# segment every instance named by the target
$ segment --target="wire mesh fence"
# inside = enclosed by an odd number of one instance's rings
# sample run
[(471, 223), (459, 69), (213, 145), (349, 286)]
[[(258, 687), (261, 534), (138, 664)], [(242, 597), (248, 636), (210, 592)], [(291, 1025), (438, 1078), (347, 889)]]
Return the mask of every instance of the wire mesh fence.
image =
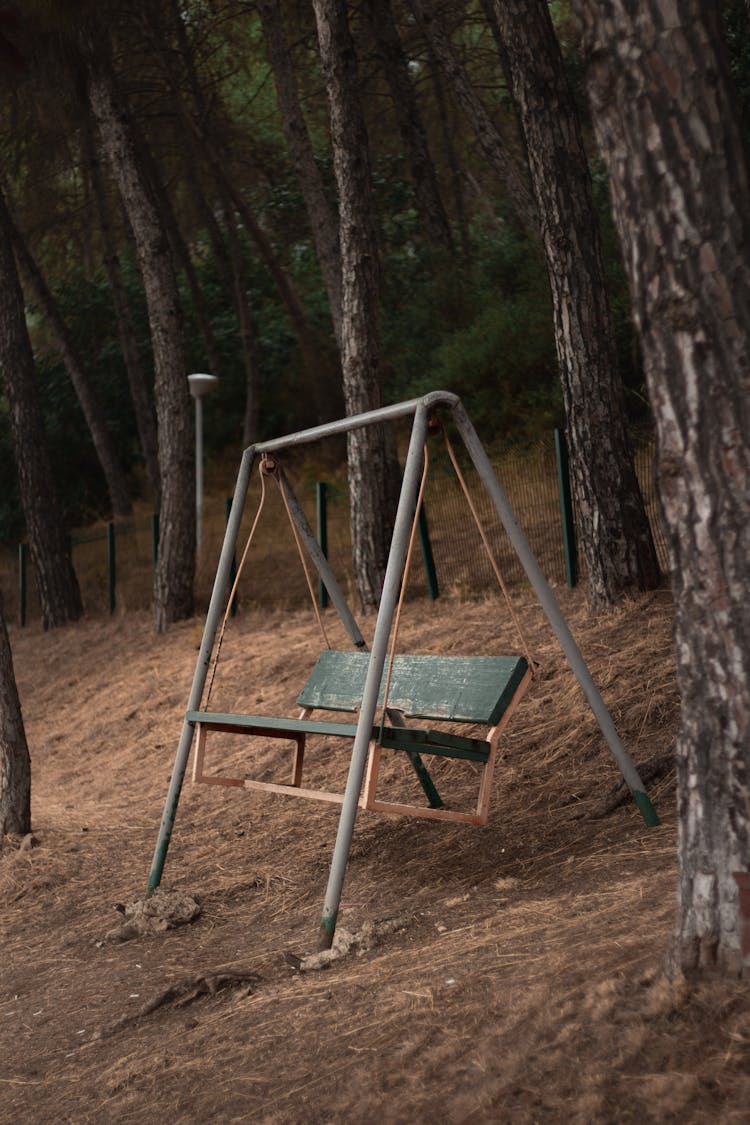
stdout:
[[(565, 580), (565, 565), (554, 449), (551, 444), (541, 443), (529, 449), (506, 454), (494, 462), (493, 467), (536, 557), (549, 580), (556, 583)], [(442, 591), (464, 597), (496, 585), (497, 580), (466, 497), (457, 478), (448, 467), (440, 466), (434, 474), (426, 492), (426, 505), (438, 578)], [(509, 585), (525, 581), (525, 574), (491, 501), (473, 468), (461, 467), (468, 492), (504, 581)]]
[(654, 440), (650, 438), (636, 443), (634, 451), (635, 468), (641, 489), (654, 540), (660, 567), (664, 574), (669, 573), (669, 561), (667, 543), (660, 516), (656, 483), (656, 453)]
[[(432, 468), (425, 493), (424, 507), (439, 594), (464, 598), (481, 595), (497, 585), (497, 579), (463, 490), (451, 466), (439, 460)], [(557, 461), (553, 436), (528, 448), (510, 451), (493, 459), (493, 467), (547, 580), (554, 586), (565, 584), (567, 576)], [(510, 586), (527, 582), (526, 575), (499, 517), (474, 468), (461, 465), (470, 496), (505, 584)], [(653, 441), (647, 440), (635, 446), (635, 464), (661, 568), (666, 574), (668, 567), (666, 543), (659, 519), (655, 486)], [(338, 486), (329, 499), (328, 537), (335, 545), (333, 567), (340, 579), (352, 586), (353, 580), (347, 569), (350, 548), (348, 491)], [(408, 586), (411, 592), (424, 595), (430, 591), (429, 577), (417, 558), (412, 565)], [(578, 581), (585, 581), (586, 567), (580, 545), (580, 517), (575, 507)]]
[[(417, 553), (410, 569), (409, 594), (467, 598), (482, 596), (498, 582), (461, 484), (447, 458), (434, 455), (425, 493), (424, 515), (434, 569), (433, 581)], [(87, 613), (147, 608), (151, 601), (155, 544), (154, 518), (148, 514), (116, 526), (104, 525), (73, 537), (73, 556)], [(567, 574), (555, 443), (551, 435), (528, 449), (509, 451), (493, 458), (493, 467), (546, 578), (553, 586), (565, 584)], [(237, 605), (295, 608), (310, 596), (296, 548), (279, 496), (269, 494), (262, 522), (238, 587)], [(348, 486), (339, 476), (326, 488), (325, 533), (329, 563), (351, 605), (356, 603), (356, 583), (352, 569)], [(504, 581), (509, 586), (526, 582), (526, 576), (491, 501), (471, 464), (461, 464), (467, 490)], [(203, 541), (196, 572), (196, 596), (199, 610), (207, 604), (224, 533), (226, 506), (224, 500), (205, 516)], [(655, 485), (653, 441), (647, 440), (635, 444), (635, 463), (661, 567), (668, 570), (666, 543), (659, 519)], [(33, 585), (9, 581), (12, 563), (6, 563), (4, 584), (6, 616), (14, 620), (39, 618), (39, 609)], [(319, 483), (308, 474), (294, 487), (313, 531), (319, 536)], [(262, 495), (258, 474), (253, 474), (237, 543), (240, 556)], [(578, 547), (578, 581), (585, 581), (585, 561)], [(20, 551), (18, 566), (23, 570), (23, 555)]]

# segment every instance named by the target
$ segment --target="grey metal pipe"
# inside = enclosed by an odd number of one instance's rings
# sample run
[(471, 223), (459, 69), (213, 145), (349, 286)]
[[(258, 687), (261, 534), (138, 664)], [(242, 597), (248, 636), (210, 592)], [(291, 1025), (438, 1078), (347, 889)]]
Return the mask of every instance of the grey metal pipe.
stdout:
[(535, 557), (493, 469), (488, 457), (462, 404), (458, 402), (453, 407), (453, 418), (474, 464), (489, 494), (543, 609), (580, 685), (605, 739), (630, 789), (644, 821), (650, 826), (657, 825), (659, 821), (634, 763), (627, 751), (559, 607), (552, 591)]
[(426, 400), (421, 400), (416, 410), (406, 463), (370, 657), (333, 855), (319, 934), (320, 949), (330, 948), (334, 934), (368, 752), (391, 630), (402, 579), (412, 520), (418, 492), (429, 411)]
[(195, 396), (195, 472), (196, 494), (196, 545), (199, 550), (202, 543), (203, 511), (203, 401), (201, 396)]
[(257, 444), (254, 448), (257, 454), (279, 451), (357, 429), (377, 423), (395, 420), (415, 414), (419, 407), (424, 406), (430, 410), (442, 405), (452, 409), (459, 400), (452, 392), (436, 391), (425, 396), (402, 403), (380, 408), (369, 412), (326, 423), (316, 427)]
[(283, 470), (280, 466), (279, 478), (293, 518), (305, 546), (323, 582), (351, 640), (359, 650), (367, 649), (366, 642), (329, 564), (309, 525), (307, 518)]
[[(187, 710), (198, 710), (208, 671), (233, 559), (254, 459), (254, 447), (250, 447), (243, 453), (238, 474), (231, 508), (205, 623), (188, 703)], [(193, 738), (194, 726), (184, 720), (148, 881), (148, 894), (156, 889), (160, 884)]]

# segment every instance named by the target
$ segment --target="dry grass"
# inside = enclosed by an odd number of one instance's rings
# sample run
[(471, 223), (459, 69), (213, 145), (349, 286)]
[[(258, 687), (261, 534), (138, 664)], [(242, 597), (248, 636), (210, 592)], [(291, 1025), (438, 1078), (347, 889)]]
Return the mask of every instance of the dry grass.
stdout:
[[(3, 1026), (0, 1121), (146, 1122), (162, 1116), (177, 1121), (351, 1122), (480, 1121), (745, 1121), (750, 1090), (750, 1020), (744, 987), (669, 985), (659, 973), (673, 921), (675, 825), (671, 777), (654, 794), (664, 825), (648, 831), (630, 803), (603, 820), (590, 818), (618, 774), (537, 605), (523, 592), (516, 601), (542, 670), (508, 731), (496, 777), (491, 823), (484, 829), (359, 814), (340, 923), (354, 931), (371, 921), (405, 913), (407, 925), (368, 951), (342, 959), (322, 973), (296, 974), (285, 957), (312, 952), (337, 822), (335, 806), (185, 785), (165, 873), (165, 884), (202, 900), (202, 918), (188, 926), (122, 944), (101, 943), (120, 917), (113, 906), (142, 897), (192, 672), (200, 625), (189, 621), (157, 639), (145, 612), (93, 618), (45, 637), (36, 627), (12, 631), (15, 660), (33, 758), (35, 849), (0, 854), (0, 934), (4, 960), (0, 1005)], [(671, 658), (669, 597), (661, 591), (594, 621), (577, 595), (561, 594), (573, 629), (628, 747), (639, 762), (671, 745), (678, 713)], [(216, 703), (287, 714), (319, 651), (311, 614), (269, 611), (241, 614), (232, 622), (217, 680)], [(497, 603), (409, 600), (400, 647), (412, 651), (500, 653), (514, 647), (507, 616)], [(167, 990), (216, 971), (260, 974), (259, 983), (137, 1013)], [(346, 776), (341, 755), (311, 746), (311, 777), (332, 789)], [(254, 769), (285, 768), (285, 751), (260, 746)], [(444, 782), (468, 793), (472, 774), (453, 765)], [(237, 762), (250, 754), (250, 742), (227, 751)]]
[[(495, 579), (457, 480), (439, 443), (432, 443), (432, 464), (425, 500), (440, 590), (469, 599), (495, 589)], [(493, 464), (547, 579), (554, 584), (565, 581), (565, 559), (562, 540), (555, 454), (550, 442), (532, 448), (495, 455)], [(316, 481), (328, 482), (328, 543), (331, 566), (352, 601), (355, 587), (350, 565), (349, 497), (345, 465), (332, 463), (325, 442), (287, 452), (283, 461), (312, 527), (316, 525)], [(308, 595), (297, 563), (294, 545), (279, 498), (270, 496), (261, 531), (239, 589), (244, 605), (300, 608)], [(136, 503), (133, 519), (118, 524), (116, 538), (117, 606), (119, 610), (149, 609), (152, 591), (153, 563), (151, 512), (146, 502)], [(238, 464), (223, 462), (208, 466), (204, 512), (204, 544), (197, 563), (196, 590), (198, 610), (207, 605), (224, 531), (226, 498), (232, 493)], [(107, 526), (102, 521), (75, 533), (73, 558), (88, 613), (104, 613), (108, 607)], [(474, 469), (464, 466), (467, 482), (503, 573), (509, 584), (526, 581), (520, 562)], [(19, 620), (18, 560), (15, 552), (0, 550), (0, 587), (3, 591), (6, 619)], [(663, 567), (667, 559), (655, 511), (654, 487), (647, 448), (639, 448), (637, 462)], [(243, 544), (252, 522), (261, 491), (257, 472), (252, 478), (239, 541)], [(419, 558), (411, 569), (410, 588), (416, 594), (427, 595), (427, 581)], [(40, 616), (36, 592), (29, 567), (26, 614), (31, 622)], [(405, 450), (406, 430), (399, 439)]]

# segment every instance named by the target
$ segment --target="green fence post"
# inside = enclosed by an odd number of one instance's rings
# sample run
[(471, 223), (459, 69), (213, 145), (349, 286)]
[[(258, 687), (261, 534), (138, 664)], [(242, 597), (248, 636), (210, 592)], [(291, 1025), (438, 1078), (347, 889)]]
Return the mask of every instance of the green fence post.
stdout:
[[(327, 484), (319, 480), (316, 485), (317, 507), (317, 534), (319, 546), (324, 557), (328, 558), (327, 523)], [(328, 592), (321, 577), (318, 584), (318, 602), (320, 608), (325, 608), (329, 605)]]
[(28, 548), (26, 543), (19, 543), (19, 609), (20, 625), (25, 627), (26, 621), (27, 578), (27, 560)]
[(159, 525), (159, 512), (153, 512), (151, 518), (152, 542), (152, 551), (153, 569), (156, 571), (158, 560)]
[[(232, 591), (237, 574), (236, 554), (233, 554), (230, 567), (229, 582), (229, 590)], [(228, 524), (232, 506), (232, 497), (227, 497), (225, 503), (225, 518), (226, 524)], [(232, 598), (230, 609), (230, 616), (235, 617), (237, 610), (237, 596)]]
[(423, 503), (420, 507), (418, 519), (418, 529), (429, 594), (431, 600), (436, 600), (439, 595), (439, 587), (432, 549), (425, 507)]
[(554, 432), (561, 514), (567, 585), (571, 588), (575, 587), (578, 577), (578, 558), (570, 479), (567, 441), (563, 430), (556, 428)]
[(114, 521), (107, 524), (107, 546), (109, 607), (110, 613), (114, 612), (116, 605), (116, 552), (115, 539), (116, 533)]

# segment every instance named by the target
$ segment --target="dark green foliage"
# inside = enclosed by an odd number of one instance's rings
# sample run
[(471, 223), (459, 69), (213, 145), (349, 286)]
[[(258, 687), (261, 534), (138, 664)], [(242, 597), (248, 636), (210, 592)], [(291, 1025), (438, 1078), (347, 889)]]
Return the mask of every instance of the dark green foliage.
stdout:
[(451, 256), (419, 253), (408, 243), (389, 265), (384, 323), (384, 351), (390, 374), (391, 398), (407, 397), (440, 387), (460, 394), (475, 422), (508, 443), (521, 442), (559, 423), (560, 404), (548, 284), (538, 250), (499, 227), (475, 235), (475, 259), (470, 267)]
[(723, 8), (723, 22), (725, 39), (729, 50), (731, 68), (739, 105), (746, 144), (750, 138), (750, 21), (745, 0), (725, 0)]
[[(59, 357), (55, 341), (48, 337), (45, 323), (30, 305), (29, 320), (52, 463), (65, 523), (76, 526), (109, 514), (107, 489), (87, 426), (65, 367)], [(71, 276), (69, 283), (56, 293), (61, 312), (67, 324), (75, 346), (85, 365), (100, 399), (121, 460), (137, 476), (139, 458), (126, 375), (114, 328), (114, 316), (106, 283), (100, 274), (91, 279), (79, 274)], [(0, 542), (12, 547), (23, 534), (23, 522), (5, 404), (3, 399), (0, 420), (0, 469), (4, 483), (0, 505)]]
[[(381, 237), (382, 284), (381, 341), (385, 401), (393, 402), (441, 387), (459, 393), (482, 433), (502, 444), (523, 443), (562, 422), (548, 284), (541, 254), (503, 216), (502, 204), (473, 223), (470, 261), (425, 244), (401, 156), (383, 155), (375, 163), (374, 184)], [(243, 239), (249, 299), (256, 325), (260, 439), (313, 425), (320, 419), (293, 331), (273, 284), (249, 240)], [(69, 269), (54, 290), (64, 316), (105, 407), (120, 454), (137, 486), (144, 475), (112, 304), (103, 271), (90, 276)], [(42, 320), (31, 308), (32, 333), (51, 448), (66, 519), (72, 527), (109, 514), (104, 481), (71, 386)], [(225, 456), (233, 462), (241, 449), (246, 373), (233, 301), (225, 290), (205, 233), (193, 230), (191, 247), (220, 353), (219, 388), (204, 403), (207, 458)], [(277, 166), (273, 183), (265, 185), (261, 220), (301, 298), (317, 336), (318, 378), (336, 381), (338, 372), (330, 315), (300, 193), (291, 173)], [(633, 343), (628, 296), (611, 221), (605, 177), (595, 169), (593, 189), (603, 222), (622, 366), (631, 404), (641, 405), (642, 376)], [(5, 483), (0, 500), (0, 541), (13, 547), (23, 529), (6, 421), (0, 412), (0, 469)], [(138, 273), (132, 261), (122, 261), (145, 371), (152, 372), (147, 316)], [(189, 288), (183, 283), (181, 294), (187, 320), (187, 372), (207, 370), (204, 343), (192, 309)]]
[[(382, 332), (387, 402), (441, 387), (460, 393), (477, 424), (507, 442), (522, 441), (559, 422), (559, 403), (547, 284), (540, 258), (528, 245), (498, 227), (476, 232), (472, 267), (453, 257), (428, 251), (420, 241), (408, 187), (389, 166), (377, 179), (384, 247)], [(32, 308), (33, 339), (52, 456), (66, 520), (73, 527), (108, 514), (108, 493), (70, 381), (43, 324)], [(121, 457), (139, 485), (142, 461), (109, 291), (103, 272), (90, 277), (75, 275), (56, 292), (61, 309), (102, 401)], [(292, 329), (269, 278), (246, 246), (250, 298), (257, 329), (261, 439), (307, 426), (318, 421)], [(221, 356), (220, 385), (204, 404), (206, 456), (239, 455), (245, 399), (245, 370), (235, 313), (209, 254), (197, 266)], [(325, 296), (314, 251), (300, 231), (286, 262), (318, 333), (322, 371), (335, 369), (334, 343)], [(13, 547), (23, 529), (6, 424), (0, 416), (0, 468), (7, 483), (0, 504), (0, 541)], [(123, 264), (145, 369), (151, 371), (147, 317), (135, 267)], [(186, 286), (181, 290), (188, 326), (188, 369), (206, 370), (205, 352)], [(297, 225), (299, 203), (285, 190), (276, 198), (284, 220)]]
[[(288, 421), (304, 411), (304, 394), (300, 389), (301, 365), (294, 335), (286, 313), (280, 305), (271, 281), (246, 248), (250, 303), (257, 336), (257, 356), (260, 381), (258, 391), (261, 404), (260, 437), (270, 437), (289, 428)], [(221, 358), (220, 382), (215, 393), (206, 399), (204, 405), (204, 430), (206, 451), (209, 456), (241, 450), (246, 387), (246, 377), (242, 348), (234, 306), (225, 291), (211, 260), (207, 259), (199, 270), (199, 279), (208, 304)], [(205, 348), (197, 324), (192, 316), (189, 293), (184, 288), (181, 294), (188, 324), (187, 352), (190, 371), (206, 370)]]

